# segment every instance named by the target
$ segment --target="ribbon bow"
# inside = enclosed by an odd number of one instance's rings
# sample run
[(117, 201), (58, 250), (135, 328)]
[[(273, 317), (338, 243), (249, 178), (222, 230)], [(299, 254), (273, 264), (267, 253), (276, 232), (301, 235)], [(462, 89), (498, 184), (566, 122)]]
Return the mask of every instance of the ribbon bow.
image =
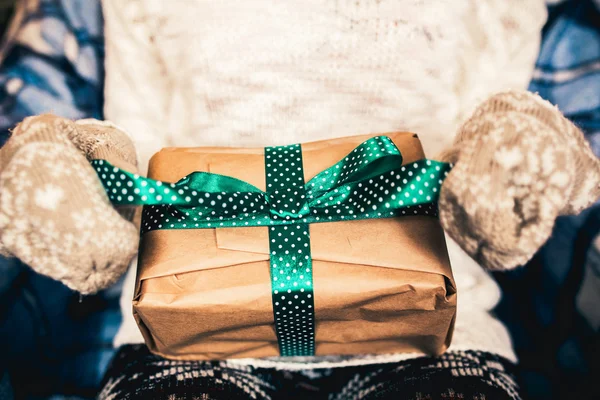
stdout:
[[(139, 176), (117, 168), (104, 160), (91, 161), (112, 203), (119, 205), (146, 205), (142, 233), (157, 229), (191, 229), (244, 226), (262, 226), (328, 222), (355, 219), (384, 218), (412, 214), (436, 215), (436, 203), (442, 181), (452, 166), (446, 163), (423, 159), (402, 167), (402, 155), (390, 138), (379, 135), (363, 142), (342, 160), (318, 174), (304, 185), (302, 166), (292, 160), (292, 156), (301, 154), (301, 145), (280, 146), (282, 158), (277, 160), (273, 154), (265, 154), (268, 183), (266, 193), (250, 184), (232, 177), (206, 172), (195, 172), (174, 183), (167, 183)], [(291, 207), (290, 203), (296, 203), (298, 207)]]

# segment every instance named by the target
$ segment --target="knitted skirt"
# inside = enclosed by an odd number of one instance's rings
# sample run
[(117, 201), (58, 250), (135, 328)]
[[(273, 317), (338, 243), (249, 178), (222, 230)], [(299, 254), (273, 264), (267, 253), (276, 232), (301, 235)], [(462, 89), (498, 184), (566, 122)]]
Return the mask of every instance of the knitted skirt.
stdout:
[(128, 345), (120, 348), (111, 365), (104, 380), (103, 388), (98, 398), (102, 400), (117, 399), (129, 400), (138, 399), (198, 400), (221, 399), (307, 399), (350, 400), (354, 399), (457, 400), (520, 399), (519, 390), (513, 375), (514, 365), (501, 357), (490, 353), (475, 351), (449, 352), (439, 357), (423, 357), (395, 363), (350, 367), (290, 371), (231, 365), (224, 361), (197, 362), (171, 361), (152, 354), (142, 345)]

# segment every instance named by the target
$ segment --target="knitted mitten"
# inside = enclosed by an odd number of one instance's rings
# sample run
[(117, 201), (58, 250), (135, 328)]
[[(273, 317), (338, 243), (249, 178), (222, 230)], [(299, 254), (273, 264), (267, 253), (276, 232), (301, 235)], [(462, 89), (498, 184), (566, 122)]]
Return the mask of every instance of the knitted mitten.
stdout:
[[(0, 250), (3, 254), (17, 257), (40, 273), (61, 281), (71, 288), (85, 294), (94, 292), (115, 282), (124, 271), (136, 251), (138, 240), (138, 230), (112, 207), (88, 159), (103, 158), (120, 167), (133, 172), (137, 171), (135, 150), (127, 135), (113, 126), (95, 120), (85, 120), (78, 123), (51, 115), (29, 117), (16, 127), (10, 138), (0, 152)], [(129, 217), (130, 210), (125, 212)]]
[(448, 234), (481, 265), (494, 269), (507, 269), (526, 263), (549, 237), (557, 216), (577, 213), (591, 204), (600, 196), (600, 161), (595, 157), (580, 131), (552, 105), (538, 96), (528, 92), (507, 92), (493, 96), (478, 107), (471, 118), (463, 125), (451, 150), (442, 158), (456, 164), (442, 185), (439, 202), (441, 223)]

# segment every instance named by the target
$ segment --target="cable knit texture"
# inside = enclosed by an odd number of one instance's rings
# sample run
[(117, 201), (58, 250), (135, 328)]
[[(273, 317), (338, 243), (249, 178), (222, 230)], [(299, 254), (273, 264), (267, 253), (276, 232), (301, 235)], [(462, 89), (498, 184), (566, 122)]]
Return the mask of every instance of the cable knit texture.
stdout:
[[(481, 101), (496, 92), (510, 88), (525, 88), (531, 77), (546, 13), (545, 0), (296, 0), (281, 2), (262, 0), (232, 1), (172, 0), (103, 0), (106, 40), (105, 116), (129, 131), (140, 153), (140, 168), (143, 172), (151, 155), (165, 146), (271, 146), (360, 134), (405, 130), (418, 132), (429, 158), (451, 145), (459, 127)], [(488, 313), (499, 299), (496, 283), (457, 246), (451, 246), (452, 264), (459, 291), (458, 319), (452, 347), (487, 350), (515, 360), (505, 328)], [(130, 269), (122, 299), (124, 321), (115, 343), (140, 343), (142, 339), (130, 313), (135, 270)], [(406, 355), (391, 355), (386, 358), (314, 359), (303, 367), (389, 361)], [(288, 360), (245, 360), (285, 368), (296, 365)]]
[(491, 94), (506, 88), (524, 88), (530, 79), (546, 11), (543, 0), (362, 0), (302, 0), (274, 2), (264, 0), (238, 1), (158, 0), (103, 0), (106, 25), (106, 116), (131, 132), (140, 151), (142, 168), (153, 153), (166, 146), (249, 146), (277, 145), (351, 135), (404, 129), (418, 132), (430, 157), (451, 143), (455, 131), (476, 105)]
[[(8, 142), (0, 150), (0, 249), (4, 255), (16, 256), (40, 273), (61, 281), (71, 288), (82, 293), (92, 293), (113, 283), (123, 274), (137, 248), (138, 236), (137, 229), (113, 208), (86, 156), (92, 159), (98, 157), (108, 158), (124, 168), (135, 169), (136, 160), (131, 141), (119, 130), (108, 127), (98, 128), (91, 124), (79, 125), (69, 120), (49, 115), (27, 118), (17, 126)], [(131, 216), (131, 210), (122, 210), (125, 215)]]

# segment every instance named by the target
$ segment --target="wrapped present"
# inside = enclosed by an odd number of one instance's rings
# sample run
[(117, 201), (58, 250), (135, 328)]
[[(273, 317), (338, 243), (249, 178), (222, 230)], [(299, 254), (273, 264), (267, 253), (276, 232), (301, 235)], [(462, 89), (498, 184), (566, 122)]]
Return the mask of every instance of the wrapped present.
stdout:
[(113, 202), (145, 205), (142, 217), (142, 234), (133, 312), (150, 351), (168, 358), (193, 360), (280, 356), (338, 355), (409, 352), (440, 354), (450, 345), (456, 310), (456, 291), (442, 231), (437, 216), (436, 200), (448, 164), (425, 159), (417, 135), (401, 132), (382, 135), (357, 136), (297, 145), (261, 148), (165, 148), (154, 156), (149, 164), (149, 179), (123, 172), (103, 161), (93, 161)]

